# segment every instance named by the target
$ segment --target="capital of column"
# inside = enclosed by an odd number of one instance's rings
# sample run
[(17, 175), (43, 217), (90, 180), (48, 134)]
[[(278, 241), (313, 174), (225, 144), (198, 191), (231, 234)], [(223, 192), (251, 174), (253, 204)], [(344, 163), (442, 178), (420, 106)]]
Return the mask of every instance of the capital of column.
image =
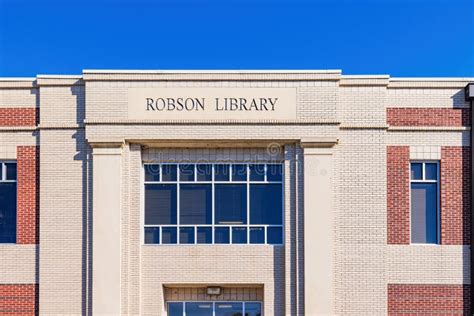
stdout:
[(338, 139), (335, 137), (319, 137), (317, 138), (309, 138), (300, 140), (300, 145), (303, 149), (304, 156), (311, 155), (332, 155), (332, 148), (338, 143)]

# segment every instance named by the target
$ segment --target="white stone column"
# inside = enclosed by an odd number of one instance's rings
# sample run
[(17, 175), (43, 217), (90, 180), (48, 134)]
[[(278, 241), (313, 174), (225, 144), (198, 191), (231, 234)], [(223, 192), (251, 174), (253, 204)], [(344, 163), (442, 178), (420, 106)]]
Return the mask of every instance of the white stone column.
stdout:
[(120, 234), (121, 184), (121, 169), (122, 151), (121, 144), (107, 144), (108, 147), (93, 147), (93, 211), (92, 222), (93, 230), (92, 237), (93, 251), (92, 258), (93, 262), (92, 267), (92, 307), (93, 315), (120, 315), (120, 273), (121, 269), (120, 248), (121, 241)]
[(317, 138), (319, 139), (301, 140), (301, 146), (304, 151), (304, 297), (305, 315), (334, 315), (334, 260), (333, 193), (333, 161), (332, 148), (338, 140), (331, 138)]

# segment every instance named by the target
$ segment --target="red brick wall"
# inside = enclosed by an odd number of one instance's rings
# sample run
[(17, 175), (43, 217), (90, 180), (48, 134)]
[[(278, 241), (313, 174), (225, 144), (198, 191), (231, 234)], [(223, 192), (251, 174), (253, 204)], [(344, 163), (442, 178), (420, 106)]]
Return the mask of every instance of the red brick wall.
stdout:
[(388, 244), (410, 244), (409, 209), (409, 146), (388, 146), (387, 149), (387, 235), (387, 240)]
[(470, 285), (448, 285), (426, 284), (388, 284), (388, 315), (471, 315), (470, 292)]
[(471, 124), (470, 119), (470, 109), (466, 108), (387, 108), (387, 124), (393, 126), (467, 126)]
[(37, 146), (18, 146), (17, 149), (17, 244), (39, 244), (39, 152)]
[(0, 315), (36, 315), (38, 311), (38, 284), (0, 284)]
[(441, 152), (441, 163), (440, 167), (441, 185), (441, 195), (440, 199), (441, 209), (441, 243), (449, 245), (466, 245), (470, 244), (470, 223), (471, 219), (470, 212), (470, 147), (442, 147)]
[(33, 126), (37, 125), (39, 121), (39, 116), (38, 118), (39, 113), (38, 109), (34, 108), (0, 108), (0, 126)]

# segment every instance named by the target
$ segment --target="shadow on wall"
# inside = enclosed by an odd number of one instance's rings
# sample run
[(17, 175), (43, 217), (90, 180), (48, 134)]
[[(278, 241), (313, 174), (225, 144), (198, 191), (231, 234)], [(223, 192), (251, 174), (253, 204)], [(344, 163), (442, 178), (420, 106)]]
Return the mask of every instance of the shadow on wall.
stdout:
[[(284, 247), (275, 246), (274, 251), (274, 276), (275, 288), (274, 295), (275, 315), (283, 315), (287, 314), (296, 315), (304, 315), (304, 246), (302, 242), (304, 237), (303, 186), (303, 156), (299, 148), (290, 159), (289, 170), (286, 174), (285, 181), (285, 194), (289, 194), (289, 196), (285, 196), (285, 200), (289, 199), (290, 209), (285, 209), (284, 228), (288, 233), (285, 233)], [(289, 263), (285, 256), (289, 256)], [(289, 301), (287, 301), (287, 294), (289, 294)], [(292, 306), (286, 306), (289, 302)], [(285, 266), (288, 262), (290, 266)]]
[[(92, 162), (91, 149), (87, 142), (86, 138), (85, 129), (80, 127), (72, 136), (76, 144), (76, 153), (73, 159), (81, 162), (82, 166), (82, 208), (83, 212), (82, 219), (82, 294), (82, 315), (92, 315), (92, 225)], [(81, 85), (73, 85), (70, 93), (76, 97), (76, 123), (81, 127), (83, 127), (85, 116), (85, 87)]]

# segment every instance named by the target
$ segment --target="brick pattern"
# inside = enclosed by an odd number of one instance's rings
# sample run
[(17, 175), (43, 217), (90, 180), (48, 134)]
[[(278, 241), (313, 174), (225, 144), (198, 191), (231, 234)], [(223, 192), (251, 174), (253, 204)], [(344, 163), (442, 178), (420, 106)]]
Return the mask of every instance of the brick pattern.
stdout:
[(387, 149), (387, 240), (388, 244), (410, 244), (409, 209), (409, 146), (388, 146)]
[(0, 284), (0, 315), (37, 315), (38, 311), (38, 284)]
[(39, 122), (39, 112), (37, 108), (0, 108), (0, 126), (36, 126)]
[(441, 148), (441, 188), (441, 243), (448, 245), (470, 245), (470, 224), (471, 220), (470, 211), (470, 205), (471, 201), (470, 192), (470, 147), (450, 146)]
[(17, 190), (18, 194), (17, 203), (17, 244), (39, 244), (39, 151), (37, 146), (17, 146)]
[(387, 124), (394, 126), (471, 126), (470, 117), (470, 109), (466, 108), (387, 108)]
[(470, 291), (471, 291), (470, 285), (448, 285), (426, 284), (388, 284), (388, 315), (471, 315)]

